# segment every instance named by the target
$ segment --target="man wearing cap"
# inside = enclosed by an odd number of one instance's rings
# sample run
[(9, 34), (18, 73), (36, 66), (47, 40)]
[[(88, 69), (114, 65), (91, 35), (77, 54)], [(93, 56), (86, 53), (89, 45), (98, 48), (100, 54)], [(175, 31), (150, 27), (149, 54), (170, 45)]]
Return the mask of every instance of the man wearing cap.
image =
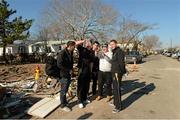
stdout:
[(102, 47), (102, 52), (99, 53), (98, 56), (100, 60), (99, 61), (99, 66), (98, 81), (98, 97), (96, 99), (98, 102), (101, 98), (102, 100), (103, 91), (103, 87), (106, 82), (105, 91), (106, 89), (107, 100), (105, 101), (109, 102), (111, 98), (112, 94), (112, 81), (111, 66), (110, 60), (112, 59), (112, 53), (113, 52), (109, 51), (108, 46), (108, 44), (103, 44)]

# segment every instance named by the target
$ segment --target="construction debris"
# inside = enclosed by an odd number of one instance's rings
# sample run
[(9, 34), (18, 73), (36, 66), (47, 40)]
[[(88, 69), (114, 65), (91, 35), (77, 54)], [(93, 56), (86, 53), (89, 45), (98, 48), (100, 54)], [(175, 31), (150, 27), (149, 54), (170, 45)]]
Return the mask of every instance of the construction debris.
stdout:
[(0, 103), (0, 118), (10, 118), (10, 117), (24, 113), (24, 112), (27, 108), (31, 106), (30, 102), (29, 102), (27, 98), (26, 100), (26, 96), (25, 93), (18, 93), (12, 92), (8, 90), (4, 91), (3, 92), (3, 96), (1, 96), (1, 100), (2, 99)]
[[(48, 76), (44, 75), (44, 65), (41, 65), (41, 72), (39, 80), (35, 80), (34, 73), (34, 69), (36, 65), (28, 64), (27, 65), (7, 66), (1, 66), (0, 69), (0, 119), (4, 118), (7, 119), (7, 118), (16, 119), (22, 117), (27, 114), (26, 113), (27, 109), (31, 107), (34, 104), (39, 101), (39, 98), (50, 96), (54, 96), (53, 95), (58, 93), (60, 88), (60, 86), (58, 80), (54, 79), (48, 78)], [(43, 94), (45, 96), (43, 96), (39, 94)], [(32, 96), (32, 99), (28, 99), (31, 98)]]

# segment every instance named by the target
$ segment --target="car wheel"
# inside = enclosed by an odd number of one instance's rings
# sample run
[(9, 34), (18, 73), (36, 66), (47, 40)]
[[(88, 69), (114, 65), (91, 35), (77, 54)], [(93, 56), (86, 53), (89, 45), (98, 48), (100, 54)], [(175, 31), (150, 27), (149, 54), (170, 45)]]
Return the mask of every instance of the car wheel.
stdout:
[(179, 56), (177, 60), (180, 61), (180, 57)]

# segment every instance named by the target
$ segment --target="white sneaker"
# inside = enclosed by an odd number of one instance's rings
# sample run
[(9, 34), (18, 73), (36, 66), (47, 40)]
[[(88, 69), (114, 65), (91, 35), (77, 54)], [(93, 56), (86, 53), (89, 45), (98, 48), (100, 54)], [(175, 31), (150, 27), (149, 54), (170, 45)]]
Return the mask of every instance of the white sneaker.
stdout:
[(72, 110), (70, 108), (65, 106), (65, 107), (62, 108), (62, 110), (66, 112), (70, 112)]
[(81, 102), (79, 105), (79, 108), (84, 108), (84, 106)]
[(88, 104), (92, 102), (89, 100), (84, 101), (85, 104)]
[(117, 113), (121, 111), (119, 109), (115, 109), (111, 112), (113, 113)]

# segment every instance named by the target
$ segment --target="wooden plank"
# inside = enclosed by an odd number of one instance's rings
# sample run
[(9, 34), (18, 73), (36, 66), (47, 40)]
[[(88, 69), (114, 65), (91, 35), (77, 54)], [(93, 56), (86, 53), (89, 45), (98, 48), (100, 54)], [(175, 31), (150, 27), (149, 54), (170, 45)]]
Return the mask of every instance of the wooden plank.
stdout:
[(35, 116), (42, 118), (46, 117), (46, 116), (60, 105), (60, 101), (56, 99), (52, 99), (51, 101), (44, 105), (35, 110), (36, 111), (31, 112), (32, 115)]
[(45, 98), (33, 105), (27, 112), (29, 114), (33, 116), (39, 117), (42, 118), (46, 117), (46, 116), (60, 105), (60, 98), (59, 94), (57, 95), (52, 98)]
[(50, 101), (52, 98), (45, 98), (36, 103), (32, 106), (31, 105), (31, 109), (30, 107), (27, 112), (30, 113), (32, 112), (43, 105)]

